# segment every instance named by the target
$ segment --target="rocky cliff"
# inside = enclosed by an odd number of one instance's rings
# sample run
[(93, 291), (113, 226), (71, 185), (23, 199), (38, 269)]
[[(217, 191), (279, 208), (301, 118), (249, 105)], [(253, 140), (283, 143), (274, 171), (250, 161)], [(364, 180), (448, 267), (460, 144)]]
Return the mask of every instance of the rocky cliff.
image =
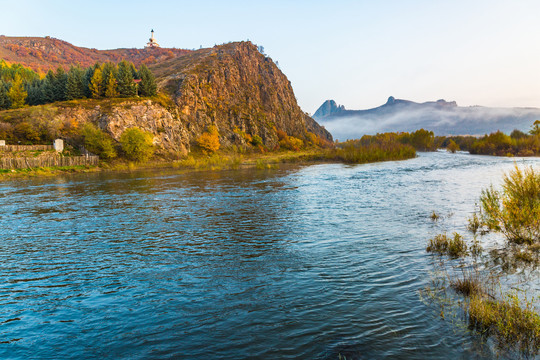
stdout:
[(279, 148), (278, 132), (308, 141), (313, 139), (313, 135), (330, 142), (333, 136), (299, 108), (290, 83), (271, 59), (258, 52), (257, 47), (247, 41), (222, 45), (209, 49), (202, 49), (183, 56), (156, 63), (150, 67), (156, 75), (160, 89), (169, 95), (151, 99), (79, 100), (74, 101), (0, 112), (0, 131), (23, 121), (32, 124), (35, 129), (46, 129), (47, 137), (62, 136), (68, 139), (72, 132), (86, 122), (95, 123), (118, 141), (124, 129), (135, 126), (153, 133), (159, 155), (184, 155), (191, 151), (198, 137), (212, 125), (218, 129), (221, 147), (250, 146), (250, 140), (257, 135), (268, 150)]
[(185, 56), (154, 65), (151, 68), (158, 78), (161, 88), (166, 89), (173, 98), (177, 107), (177, 118), (185, 124), (190, 134), (197, 137), (210, 125), (216, 125), (221, 136), (222, 143), (226, 146), (235, 144), (240, 145), (245, 143), (245, 139), (238, 134), (243, 133), (260, 136), (265, 146), (273, 150), (278, 144), (277, 130), (281, 130), (291, 135), (304, 140), (309, 132), (326, 140), (332, 140), (330, 133), (320, 126), (299, 108), (290, 82), (270, 58), (265, 56), (258, 51), (256, 46), (249, 42), (227, 44), (208, 49), (204, 49)]

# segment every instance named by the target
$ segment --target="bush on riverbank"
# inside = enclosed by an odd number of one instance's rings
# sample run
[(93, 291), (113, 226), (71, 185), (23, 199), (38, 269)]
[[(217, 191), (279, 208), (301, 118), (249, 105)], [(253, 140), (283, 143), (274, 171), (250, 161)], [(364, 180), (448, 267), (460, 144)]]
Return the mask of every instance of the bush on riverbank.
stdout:
[(531, 167), (527, 167), (522, 170), (516, 166), (514, 170), (504, 176), (503, 185), (502, 190), (497, 190), (492, 187), (483, 191), (480, 200), (482, 211), (482, 220), (489, 229), (503, 233), (509, 242), (519, 245), (523, 244), (527, 245), (540, 244), (540, 173), (536, 171)]
[(145, 162), (154, 154), (153, 136), (151, 133), (143, 131), (137, 127), (127, 129), (123, 132), (120, 138), (120, 143), (123, 151), (127, 159), (137, 162)]

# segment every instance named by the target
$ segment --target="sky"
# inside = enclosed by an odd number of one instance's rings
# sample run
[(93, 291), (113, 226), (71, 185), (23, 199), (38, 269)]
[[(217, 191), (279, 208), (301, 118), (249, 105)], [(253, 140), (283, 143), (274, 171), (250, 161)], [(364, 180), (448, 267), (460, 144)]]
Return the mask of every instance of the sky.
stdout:
[(160, 46), (193, 49), (233, 41), (249, 40), (264, 47), (265, 51), (280, 67), (291, 82), (302, 110), (312, 114), (326, 99), (332, 99), (350, 109), (362, 109), (380, 106), (390, 96), (420, 102), (444, 99), (457, 102), (462, 106), (479, 105), (501, 107), (540, 107), (540, 0), (489, 1), (471, 0), (364, 0), (351, 1), (289, 0), (155, 1), (0, 0), (0, 34), (8, 36), (52, 36), (82, 47), (101, 49), (144, 47), (153, 28)]

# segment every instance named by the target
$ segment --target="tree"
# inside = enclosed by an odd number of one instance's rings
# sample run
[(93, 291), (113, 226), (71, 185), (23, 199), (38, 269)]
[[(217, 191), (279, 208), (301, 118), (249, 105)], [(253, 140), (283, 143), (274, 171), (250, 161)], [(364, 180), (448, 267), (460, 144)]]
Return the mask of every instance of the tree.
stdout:
[(53, 101), (66, 101), (66, 90), (68, 77), (63, 68), (59, 66), (56, 71), (54, 75), (53, 90), (53, 94), (54, 98)]
[(108, 81), (106, 85), (105, 92), (105, 97), (110, 98), (112, 98), (118, 96), (117, 87), (117, 83), (115, 78), (113, 74), (111, 72), (108, 77)]
[(84, 72), (79, 66), (75, 67), (72, 66), (69, 71), (67, 75), (66, 90), (65, 94), (67, 100), (80, 99), (84, 97)]
[(153, 136), (151, 133), (142, 130), (137, 127), (127, 129), (123, 132), (120, 138), (122, 149), (126, 157), (130, 160), (141, 162), (147, 161), (154, 153)]
[(98, 98), (102, 96), (103, 94), (103, 85), (102, 87), (103, 79), (103, 74), (100, 68), (96, 68), (90, 82), (89, 87), (91, 94), (92, 98)]
[(30, 105), (40, 105), (46, 103), (45, 99), (44, 88), (44, 81), (37, 79), (26, 85), (25, 90), (27, 91), (28, 95), (26, 102)]
[(202, 134), (196, 140), (198, 145), (202, 150), (205, 154), (212, 153), (216, 152), (220, 148), (219, 135), (217, 128), (213, 125), (208, 127), (207, 131)]
[[(8, 95), (9, 85), (9, 84), (1, 80), (1, 77), (0, 80), (0, 110), (5, 109), (9, 109), (11, 106), (11, 101)], [(0, 65), (1, 67), (1, 62)]]
[(20, 108), (25, 105), (25, 101), (28, 95), (28, 94), (24, 89), (22, 79), (18, 74), (16, 74), (13, 82), (8, 92), (8, 96), (11, 102), (11, 108)]
[(105, 159), (111, 159), (116, 157), (117, 155), (112, 139), (104, 132), (94, 125), (90, 123), (88, 123), (83, 126), (82, 133), (84, 140), (84, 145), (87, 150)]
[(43, 98), (45, 103), (48, 103), (56, 101), (55, 100), (54, 87), (55, 89), (55, 76), (53, 71), (49, 70), (46, 75), (45, 79), (43, 81)]
[(117, 77), (118, 85), (118, 92), (120, 96), (125, 97), (134, 96), (136, 93), (136, 89), (134, 83), (134, 79), (132, 67), (133, 65), (124, 60), (122, 60), (118, 66), (118, 79)]
[(460, 150), (460, 148), (458, 144), (452, 139), (450, 139), (447, 146), (447, 150), (451, 152), (451, 153), (455, 153), (455, 152)]
[(536, 120), (533, 124), (533, 125), (529, 133), (532, 135), (540, 135), (540, 120)]
[(139, 86), (139, 95), (144, 96), (155, 96), (157, 93), (157, 87), (154, 75), (151, 72), (146, 65), (142, 64), (140, 68), (139, 72), (141, 79)]

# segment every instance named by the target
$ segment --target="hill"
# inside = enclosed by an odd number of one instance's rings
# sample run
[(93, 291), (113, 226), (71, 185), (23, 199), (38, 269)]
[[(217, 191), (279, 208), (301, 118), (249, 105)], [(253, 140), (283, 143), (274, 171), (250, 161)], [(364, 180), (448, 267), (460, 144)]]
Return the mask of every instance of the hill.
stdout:
[(315, 113), (313, 117), (326, 127), (339, 139), (356, 138), (366, 134), (394, 131), (401, 132), (408, 132), (422, 128), (433, 131), (437, 135), (481, 135), (498, 130), (508, 133), (515, 129), (527, 132), (536, 119), (540, 119), (540, 109), (534, 108), (495, 108), (478, 106), (460, 107), (455, 101), (449, 102), (442, 100), (420, 103), (390, 97), (386, 103), (378, 107), (364, 110), (348, 110), (343, 106), (339, 106), (332, 100), (326, 100)]
[(59, 39), (48, 37), (43, 38), (39, 37), (14, 37), (0, 36), (0, 58), (11, 63), (18, 63), (31, 68), (36, 71), (43, 73), (50, 69), (55, 69), (59, 66), (63, 66), (66, 70), (69, 66), (79, 64), (84, 67), (90, 66), (97, 62), (118, 62), (124, 59), (128, 59), (136, 65), (145, 64), (150, 64), (180, 56), (190, 53), (191, 50), (168, 48), (150, 48), (138, 49), (132, 48), (128, 49), (98, 50), (75, 46), (65, 41)]
[(274, 150), (282, 146), (296, 147), (294, 144), (320, 144), (332, 141), (332, 135), (303, 112), (298, 105), (290, 82), (272, 60), (259, 52), (256, 46), (249, 42), (236, 42), (186, 53), (182, 56), (161, 60), (149, 66), (157, 80), (162, 95), (152, 98), (128, 98), (76, 100), (10, 110), (0, 111), (0, 136), (8, 139), (27, 140), (25, 133), (31, 133), (33, 141), (47, 142), (56, 137), (63, 137), (69, 143), (80, 146), (81, 138), (80, 130), (87, 123), (93, 123), (103, 130), (117, 142), (125, 130), (135, 126), (152, 133), (159, 154), (172, 157), (183, 156), (197, 147), (198, 141), (204, 133), (217, 131), (221, 147), (246, 151), (251, 149)]

